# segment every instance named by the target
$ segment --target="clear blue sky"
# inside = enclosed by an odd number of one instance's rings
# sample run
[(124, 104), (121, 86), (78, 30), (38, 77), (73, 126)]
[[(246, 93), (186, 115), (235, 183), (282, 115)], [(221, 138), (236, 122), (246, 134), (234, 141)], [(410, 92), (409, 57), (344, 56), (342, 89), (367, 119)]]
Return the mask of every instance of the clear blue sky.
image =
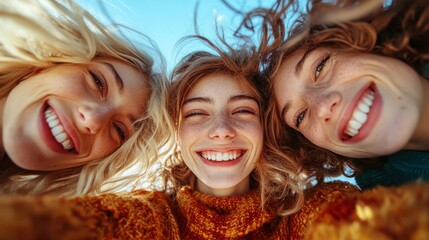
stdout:
[[(235, 27), (241, 18), (235, 16), (220, 0), (119, 0), (76, 0), (79, 4), (87, 9), (92, 13), (108, 22), (121, 23), (149, 36), (159, 47), (167, 61), (168, 68), (170, 69), (183, 57), (187, 50), (182, 50), (174, 46), (182, 36), (194, 34), (194, 27), (193, 20), (196, 3), (199, 2), (197, 22), (200, 32), (205, 36), (213, 37), (215, 22), (221, 22), (226, 31)], [(233, 3), (235, 7), (242, 9), (248, 9), (273, 2), (272, 0), (234, 0)], [(104, 8), (108, 11), (103, 11), (100, 7), (100, 3)]]

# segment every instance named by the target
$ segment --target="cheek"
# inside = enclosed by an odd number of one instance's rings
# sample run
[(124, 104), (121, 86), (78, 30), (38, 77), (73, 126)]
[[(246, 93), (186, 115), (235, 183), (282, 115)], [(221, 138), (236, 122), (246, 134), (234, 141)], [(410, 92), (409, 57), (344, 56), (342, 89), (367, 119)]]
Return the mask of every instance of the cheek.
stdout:
[(182, 122), (179, 127), (178, 134), (179, 139), (186, 141), (186, 140), (194, 138), (201, 135), (204, 131), (204, 130), (208, 128), (208, 122), (203, 122), (200, 121), (196, 122)]
[(182, 150), (182, 155), (185, 151), (186, 153), (186, 148), (188, 147), (195, 137), (197, 137), (198, 131), (193, 127), (189, 126), (189, 124), (182, 124), (179, 129), (178, 134), (179, 145)]
[(241, 131), (249, 140), (253, 142), (253, 144), (257, 147), (262, 146), (264, 137), (263, 134), (263, 129), (261, 123), (258, 121), (253, 121), (249, 122), (239, 122), (235, 124), (236, 128), (241, 130)]
[(91, 143), (92, 142), (86, 142), (87, 147), (91, 149), (90, 152), (90, 159), (93, 159), (105, 157), (109, 155), (115, 151), (120, 147), (114, 141), (110, 140), (111, 138), (105, 135), (99, 135), (99, 136), (96, 140)]
[(122, 99), (122, 104), (124, 109), (128, 107), (128, 111), (134, 113), (138, 115), (144, 115), (144, 114), (147, 110), (150, 96), (145, 94), (140, 94), (135, 96), (129, 95), (123, 95), (127, 97), (128, 98)]
[(314, 144), (320, 147), (324, 147), (329, 146), (328, 136), (327, 135), (322, 127), (316, 123), (314, 124), (309, 124), (312, 126), (309, 128), (305, 130), (307, 131), (303, 132), (304, 137)]

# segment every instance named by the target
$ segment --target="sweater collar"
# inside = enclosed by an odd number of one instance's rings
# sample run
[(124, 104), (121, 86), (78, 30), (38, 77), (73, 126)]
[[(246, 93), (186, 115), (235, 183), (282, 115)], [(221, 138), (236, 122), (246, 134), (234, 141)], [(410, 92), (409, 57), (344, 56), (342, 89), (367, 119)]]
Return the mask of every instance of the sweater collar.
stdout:
[(226, 238), (244, 236), (251, 232), (261, 228), (263, 224), (272, 220), (276, 216), (261, 208), (260, 192), (257, 190), (252, 190), (245, 194), (239, 196), (223, 197), (218, 197), (191, 190), (189, 187), (183, 187), (177, 194), (179, 221), (183, 232), (186, 236), (188, 231), (193, 236), (203, 229), (208, 236), (217, 236)]

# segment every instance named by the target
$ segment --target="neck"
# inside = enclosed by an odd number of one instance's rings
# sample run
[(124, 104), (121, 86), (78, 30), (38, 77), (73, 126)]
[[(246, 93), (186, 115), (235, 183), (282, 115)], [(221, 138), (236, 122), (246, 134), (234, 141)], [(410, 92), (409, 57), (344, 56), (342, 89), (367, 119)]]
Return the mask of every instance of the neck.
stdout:
[(429, 151), (429, 80), (422, 78), (423, 99), (421, 109), (421, 115), (416, 129), (410, 141), (407, 145), (407, 149), (412, 150), (416, 150)]
[(213, 196), (224, 197), (232, 196), (241, 195), (249, 191), (250, 189), (250, 177), (248, 176), (236, 185), (228, 188), (214, 188), (209, 186), (205, 184), (200, 180), (198, 178), (197, 186), (197, 190), (203, 193), (213, 195)]

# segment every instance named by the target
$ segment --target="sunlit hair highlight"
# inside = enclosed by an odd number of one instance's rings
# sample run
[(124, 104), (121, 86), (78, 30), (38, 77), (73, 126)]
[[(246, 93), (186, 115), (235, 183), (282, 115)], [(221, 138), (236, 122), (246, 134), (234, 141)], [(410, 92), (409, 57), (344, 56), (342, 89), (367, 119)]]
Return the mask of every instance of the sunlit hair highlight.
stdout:
[[(301, 1), (287, 0), (278, 0), (269, 8), (258, 8), (244, 14), (243, 23), (237, 31), (238, 35), (244, 30), (259, 31), (261, 40), (258, 49), (264, 73), (270, 79), (274, 79), (282, 61), (298, 50), (306, 50), (321, 47), (344, 51), (354, 51), (377, 54), (399, 59), (409, 64), (421, 75), (424, 65), (429, 60), (429, 4), (424, 0), (407, 1), (403, 0), (384, 1), (360, 0), (343, 0), (329, 1), (311, 0), (304, 6), (300, 6)], [(268, 119), (266, 125), (269, 141), (273, 143), (275, 148), (291, 155), (302, 168), (302, 174), (306, 176), (309, 181), (323, 182), (326, 176), (337, 176), (341, 174), (351, 176), (369, 168), (381, 166), (386, 159), (382, 157), (375, 159), (357, 159), (341, 156), (328, 150), (322, 149), (309, 142), (304, 136), (286, 125), (277, 109), (271, 83), (270, 90), (272, 99), (268, 108)], [(287, 19), (293, 19), (291, 26), (287, 25)], [(254, 24), (258, 21), (262, 24)]]
[[(44, 69), (63, 64), (87, 64), (97, 58), (109, 58), (121, 61), (135, 68), (146, 77), (141, 81), (148, 81), (149, 88), (147, 92), (150, 96), (145, 114), (138, 121), (139, 127), (126, 143), (106, 158), (95, 160), (82, 166), (61, 170), (41, 172), (22, 170), (7, 163), (0, 176), (1, 186), (0, 191), (4, 193), (33, 195), (52, 194), (72, 196), (105, 192), (118, 191), (131, 184), (136, 180), (138, 171), (143, 171), (154, 162), (159, 153), (158, 149), (168, 141), (171, 127), (166, 124), (167, 115), (164, 107), (166, 83), (165, 69), (165, 62), (156, 46), (148, 39), (149, 43), (138, 47), (119, 34), (118, 27), (110, 28), (100, 23), (97, 19), (71, 0), (22, 0), (18, 1), (0, 1), (0, 71), (0, 96), (5, 97), (13, 88), (17, 84), (38, 69)], [(117, 175), (135, 164), (141, 168), (136, 168), (136, 173), (126, 177)], [(158, 68), (154, 67), (154, 56), (159, 57)], [(142, 38), (146, 37), (141, 33)]]
[[(175, 146), (168, 158), (160, 166), (154, 174), (154, 181), (158, 178), (164, 179), (159, 187), (173, 195), (184, 186), (190, 186), (196, 190), (196, 177), (183, 161), (178, 143), (178, 134), (181, 118), (181, 110), (186, 96), (195, 84), (202, 78), (211, 74), (227, 74), (250, 87), (257, 98), (259, 103), (261, 122), (265, 122), (264, 113), (267, 109), (268, 97), (267, 80), (260, 75), (259, 68), (259, 60), (252, 44), (243, 44), (234, 48), (222, 41), (227, 50), (222, 49), (207, 39), (201, 36), (194, 36), (188, 38), (201, 40), (207, 44), (213, 52), (199, 51), (190, 54), (183, 58), (181, 62), (177, 64), (171, 75), (172, 81), (167, 94), (167, 107), (172, 124), (175, 129)], [(250, 174), (252, 188), (260, 188), (263, 206), (277, 206), (273, 210), (282, 215), (292, 214), (298, 210), (303, 202), (303, 192), (301, 186), (301, 181), (297, 176), (297, 166), (289, 157), (281, 153), (273, 152), (264, 140), (264, 148), (262, 156), (257, 162), (254, 171)]]

